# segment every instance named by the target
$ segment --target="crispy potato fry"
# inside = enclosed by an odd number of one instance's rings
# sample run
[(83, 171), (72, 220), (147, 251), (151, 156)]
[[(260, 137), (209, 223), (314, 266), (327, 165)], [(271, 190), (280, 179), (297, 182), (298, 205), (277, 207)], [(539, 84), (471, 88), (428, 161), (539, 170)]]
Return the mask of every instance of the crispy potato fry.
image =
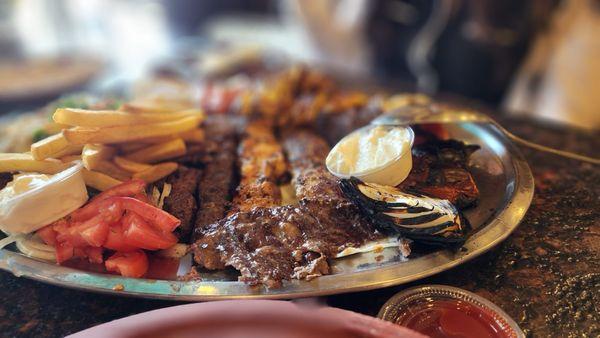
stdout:
[(187, 131), (196, 128), (203, 118), (196, 116), (191, 116), (173, 121), (159, 123), (129, 126), (121, 126), (102, 128), (90, 128), (76, 127), (64, 130), (63, 133), (68, 141), (73, 144), (97, 143), (102, 144), (121, 143), (125, 142), (138, 141), (148, 138), (160, 136), (167, 136)]
[(47, 158), (59, 158), (67, 155), (71, 155), (81, 153), (83, 147), (79, 145), (73, 145), (68, 142), (62, 133), (60, 133), (48, 137), (37, 142), (31, 145), (31, 154), (35, 160), (43, 160)]
[(134, 174), (133, 178), (141, 179), (148, 183), (152, 183), (157, 181), (169, 175), (178, 169), (178, 164), (174, 162), (166, 162), (154, 165), (147, 169), (143, 171)]
[(117, 185), (122, 183), (122, 182), (105, 174), (99, 172), (93, 171), (88, 170), (84, 168), (82, 172), (84, 180), (87, 186), (91, 187), (100, 191), (103, 191), (111, 188)]
[(128, 142), (130, 143), (125, 143), (119, 144), (117, 145), (120, 152), (123, 153), (129, 153), (148, 147), (148, 143), (138, 142)]
[(131, 173), (121, 168), (115, 164), (111, 162), (107, 161), (100, 161), (94, 170), (108, 175), (112, 177), (121, 181), (126, 181), (131, 179)]
[(191, 143), (200, 143), (204, 142), (205, 138), (205, 133), (203, 129), (193, 129), (179, 134), (179, 138), (180, 137), (185, 141)]
[(0, 172), (15, 172), (19, 171), (28, 172), (34, 172), (48, 174), (55, 174), (68, 168), (70, 164), (61, 162), (61, 161), (53, 159), (47, 159), (39, 161), (34, 159), (31, 154), (23, 153), (0, 153)]
[(146, 163), (153, 163), (172, 158), (181, 156), (186, 153), (186, 147), (185, 142), (180, 138), (160, 144), (152, 145), (148, 147), (126, 155), (125, 158), (132, 161)]
[(133, 114), (125, 111), (105, 110), (96, 111), (92, 110), (65, 108), (58, 108), (53, 116), (54, 122), (66, 124), (73, 126), (88, 127), (103, 127), (124, 126), (164, 122), (177, 120), (183, 118), (193, 116), (203, 119), (204, 115), (199, 112), (183, 111), (162, 113), (146, 114)]
[(53, 122), (48, 122), (43, 128), (43, 130), (49, 134), (56, 134), (61, 132), (62, 130), (71, 127), (68, 125), (66, 125)]
[(96, 170), (101, 162), (109, 160), (116, 154), (116, 148), (108, 146), (99, 144), (86, 144), (83, 148), (81, 155), (83, 163), (85, 168), (89, 170)]
[(136, 100), (123, 104), (118, 110), (139, 114), (151, 114), (170, 113), (182, 111), (194, 112), (198, 112), (202, 113), (201, 110), (191, 108), (190, 102), (168, 101), (157, 99), (152, 99), (148, 100)]
[(81, 160), (81, 155), (79, 154), (77, 155), (67, 155), (60, 158), (60, 160), (64, 163), (69, 163), (75, 161)]
[(136, 162), (127, 159), (119, 156), (115, 156), (113, 160), (115, 164), (124, 170), (125, 170), (129, 172), (134, 173), (140, 172), (150, 168), (152, 165)]

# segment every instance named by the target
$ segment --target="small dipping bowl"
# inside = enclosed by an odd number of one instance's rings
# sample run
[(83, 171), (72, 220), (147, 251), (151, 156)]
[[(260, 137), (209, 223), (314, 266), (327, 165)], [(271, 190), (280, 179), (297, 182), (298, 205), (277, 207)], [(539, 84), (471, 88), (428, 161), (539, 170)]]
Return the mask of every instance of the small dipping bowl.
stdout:
[(80, 161), (73, 166), (52, 176), (46, 183), (3, 202), (0, 206), (0, 227), (4, 232), (12, 234), (29, 233), (34, 231), (69, 214), (83, 205), (88, 199), (88, 194), (82, 172), (83, 166)]
[[(335, 145), (326, 160), (328, 170), (334, 175), (340, 178), (347, 179), (351, 177), (355, 177), (365, 182), (374, 183), (390, 186), (396, 186), (405, 180), (408, 176), (412, 168), (412, 154), (411, 150), (415, 137), (414, 131), (408, 126), (403, 127), (389, 126), (379, 126), (369, 125), (356, 130), (346, 136)], [(329, 165), (329, 160), (332, 153), (338, 149), (338, 144), (339, 146), (358, 133), (366, 133), (374, 128), (383, 128), (391, 130), (401, 128), (406, 130), (409, 138), (409, 146), (404, 149), (400, 154), (377, 166), (368, 170), (358, 171), (351, 173), (342, 173), (336, 170)]]
[(378, 315), (381, 319), (392, 322), (432, 337), (462, 337), (467, 338), (476, 337), (525, 338), (524, 334), (515, 321), (497, 306), (486, 299), (468, 291), (453, 287), (441, 285), (429, 285), (410, 288), (395, 295), (383, 305)]

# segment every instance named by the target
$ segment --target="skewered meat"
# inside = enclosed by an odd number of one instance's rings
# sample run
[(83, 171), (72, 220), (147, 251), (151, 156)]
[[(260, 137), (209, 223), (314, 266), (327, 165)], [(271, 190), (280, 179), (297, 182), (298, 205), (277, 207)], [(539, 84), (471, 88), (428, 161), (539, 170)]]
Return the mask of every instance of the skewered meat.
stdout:
[(224, 217), (230, 206), (231, 200), (231, 193), (236, 181), (235, 170), (237, 142), (235, 128), (225, 120), (220, 119), (208, 121), (205, 127), (207, 132), (206, 148), (202, 160), (204, 166), (203, 170), (203, 174), (198, 184), (197, 193), (199, 206), (195, 221), (193, 239), (197, 239), (205, 227), (215, 222)]
[(248, 211), (255, 207), (273, 207), (281, 204), (281, 195), (278, 183), (287, 170), (285, 158), (281, 147), (274, 135), (271, 126), (264, 121), (253, 121), (247, 126), (245, 135), (239, 145), (238, 152), (240, 167), (240, 182), (233, 200), (233, 207), (231, 213), (238, 211)]
[(383, 237), (380, 233), (363, 219), (354, 205), (344, 197), (338, 185), (337, 179), (327, 172), (323, 164), (329, 149), (324, 140), (312, 133), (303, 131), (288, 133), (284, 139), (284, 147), (287, 151), (292, 169), (294, 183), (300, 202), (300, 207), (290, 206), (263, 208), (259, 207), (247, 212), (237, 212), (222, 220), (206, 227), (193, 247), (195, 262), (206, 269), (222, 269), (227, 266), (231, 266), (241, 272), (240, 280), (253, 284), (261, 283), (269, 287), (280, 287), (282, 281), (293, 278), (308, 279), (330, 273), (328, 259), (348, 247), (358, 247), (367, 241)]
[(202, 174), (201, 170), (194, 168), (188, 168), (184, 166), (179, 166), (178, 170), (167, 178), (167, 183), (171, 184), (171, 192), (164, 202), (164, 210), (176, 217), (181, 221), (180, 226), (176, 229), (175, 233), (178, 237), (180, 242), (188, 243), (193, 227), (197, 209), (196, 189), (199, 180)]

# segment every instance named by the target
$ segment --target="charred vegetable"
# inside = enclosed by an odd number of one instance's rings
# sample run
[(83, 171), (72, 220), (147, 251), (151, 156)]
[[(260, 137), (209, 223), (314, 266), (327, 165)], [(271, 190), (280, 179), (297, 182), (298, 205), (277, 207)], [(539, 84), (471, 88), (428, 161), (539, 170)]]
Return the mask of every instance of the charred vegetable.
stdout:
[(402, 191), (395, 187), (366, 183), (354, 178), (345, 179), (340, 182), (341, 188), (344, 192), (361, 210), (365, 214), (373, 220), (374, 224), (384, 231), (400, 234), (421, 243), (445, 246), (459, 246), (463, 244), (466, 238), (465, 233), (468, 224), (455, 207), (447, 200), (433, 198), (421, 195), (413, 195)]

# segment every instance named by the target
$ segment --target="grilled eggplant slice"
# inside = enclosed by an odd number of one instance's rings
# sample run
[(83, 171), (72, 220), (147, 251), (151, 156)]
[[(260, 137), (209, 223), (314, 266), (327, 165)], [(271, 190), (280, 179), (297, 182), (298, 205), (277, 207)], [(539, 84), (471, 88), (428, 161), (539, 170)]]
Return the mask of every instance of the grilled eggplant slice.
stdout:
[(358, 206), (362, 213), (369, 217), (380, 230), (390, 233), (396, 233), (424, 244), (452, 247), (461, 246), (466, 239), (466, 231), (468, 227), (468, 222), (448, 200), (433, 198), (417, 194), (406, 193), (395, 187), (363, 182), (356, 178), (340, 180), (341, 189), (350, 200)]

